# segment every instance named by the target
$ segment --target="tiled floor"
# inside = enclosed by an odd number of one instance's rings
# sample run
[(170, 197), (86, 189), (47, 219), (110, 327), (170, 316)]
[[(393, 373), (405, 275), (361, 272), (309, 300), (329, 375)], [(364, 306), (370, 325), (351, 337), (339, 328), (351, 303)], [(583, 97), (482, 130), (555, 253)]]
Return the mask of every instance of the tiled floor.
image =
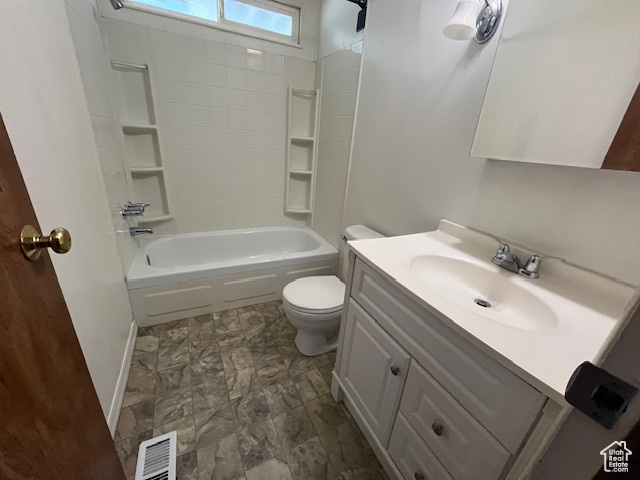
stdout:
[(286, 318), (280, 302), (271, 302), (140, 329), (115, 440), (128, 480), (134, 477), (138, 446), (141, 441), (173, 430), (178, 432), (178, 480), (291, 480), (374, 480), (387, 478), (367, 442), (343, 404), (336, 404), (328, 391), (336, 353), (312, 357), (301, 356), (294, 343), (295, 331)]

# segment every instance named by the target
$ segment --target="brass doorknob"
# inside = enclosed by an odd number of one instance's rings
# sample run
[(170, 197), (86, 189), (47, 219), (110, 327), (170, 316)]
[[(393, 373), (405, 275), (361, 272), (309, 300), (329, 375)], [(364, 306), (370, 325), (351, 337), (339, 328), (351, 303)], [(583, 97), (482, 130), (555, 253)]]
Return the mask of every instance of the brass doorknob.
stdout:
[(21, 249), (26, 258), (31, 261), (37, 261), (40, 257), (42, 249), (51, 248), (54, 252), (62, 254), (67, 253), (71, 248), (71, 237), (69, 233), (66, 229), (60, 227), (53, 229), (49, 236), (44, 236), (37, 231), (36, 228), (30, 225), (25, 225), (22, 230), (20, 237)]

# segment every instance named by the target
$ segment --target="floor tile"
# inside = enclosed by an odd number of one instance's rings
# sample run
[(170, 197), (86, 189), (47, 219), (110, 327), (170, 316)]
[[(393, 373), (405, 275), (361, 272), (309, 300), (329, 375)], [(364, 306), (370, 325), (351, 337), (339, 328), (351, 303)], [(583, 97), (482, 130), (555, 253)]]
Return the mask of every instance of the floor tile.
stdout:
[(115, 446), (121, 461), (127, 479), (134, 477), (137, 464), (137, 457), (140, 443), (152, 437), (153, 435), (151, 430), (150, 430), (139, 435), (133, 436), (120, 441), (115, 442)]
[(173, 366), (190, 362), (189, 349), (189, 342), (187, 332), (187, 327), (167, 332), (164, 337), (160, 336), (160, 341), (158, 355), (158, 370)]
[(138, 336), (153, 335), (158, 336), (172, 330), (180, 328), (187, 327), (188, 323), (188, 319), (183, 319), (147, 327), (143, 327), (139, 328), (138, 332)]
[(305, 404), (306, 409), (316, 430), (321, 433), (337, 427), (342, 424), (350, 420), (350, 416), (346, 412), (346, 408), (342, 405), (336, 403), (331, 395), (327, 394), (319, 397)]
[(226, 379), (230, 400), (244, 395), (255, 389), (259, 389), (261, 387), (256, 370), (252, 366), (252, 368), (243, 369), (230, 374), (226, 375)]
[(128, 406), (154, 397), (156, 387), (157, 353), (153, 352), (134, 355), (130, 369), (123, 401), (123, 406)]
[(212, 314), (204, 315), (188, 318), (188, 329), (190, 340), (215, 340), (216, 336), (216, 333)]
[(272, 361), (281, 359), (281, 354), (275, 341), (258, 341), (249, 345), (249, 350), (256, 366), (262, 365)]
[(276, 338), (276, 342), (280, 351), (283, 356), (295, 356), (300, 354), (300, 353), (295, 343), (295, 339), (296, 333), (290, 333), (292, 334), (282, 335)]
[(296, 388), (291, 380), (287, 380), (287, 381), (270, 385), (266, 385), (263, 390), (272, 416), (277, 415), (285, 411), (296, 407), (302, 405), (302, 401)]
[(184, 326), (185, 327), (170, 330), (159, 335), (159, 349), (169, 346), (183, 343), (188, 337), (188, 327)]
[(159, 371), (157, 377), (156, 394), (159, 395), (175, 390), (187, 387), (191, 384), (191, 380), (190, 365), (186, 363), (174, 367), (170, 367)]
[(235, 310), (238, 315), (246, 313), (255, 311), (257, 310), (256, 305), (249, 305), (247, 306), (239, 307), (235, 309)]
[(336, 477), (336, 480), (389, 480), (389, 477), (386, 473), (376, 457), (373, 455), (365, 459), (363, 463), (357, 466), (345, 470)]
[(269, 328), (273, 336), (276, 337), (281, 336), (287, 334), (296, 333), (296, 330), (290, 322), (286, 316), (282, 315), (272, 320)]
[(210, 380), (193, 386), (193, 402), (195, 412), (200, 412), (215, 407), (215, 406), (228, 403), (229, 399), (225, 377), (219, 376)]
[(226, 374), (229, 374), (239, 370), (245, 369), (253, 366), (252, 357), (248, 347), (244, 346), (230, 349), (226, 348), (221, 350), (221, 354), (224, 368)]
[(245, 395), (237, 398), (231, 401), (232, 409), (236, 423), (240, 427), (245, 427), (251, 424), (257, 423), (267, 419), (270, 415), (270, 411), (264, 393), (260, 390), (255, 390)]
[(221, 312), (214, 313), (213, 318), (214, 323), (217, 334), (224, 334), (233, 331), (241, 329), (240, 320), (239, 322), (238, 315), (235, 310), (229, 310)]
[(331, 388), (332, 379), (333, 367), (334, 366), (324, 365), (320, 367), (319, 366), (318, 370), (328, 387)]
[(215, 407), (195, 415), (196, 439), (198, 448), (226, 437), (235, 432), (236, 428), (230, 404), (226, 403)]
[(260, 312), (256, 310), (250, 311), (238, 314), (239, 321), (247, 339), (254, 336), (257, 332), (262, 330), (268, 326), (268, 322), (264, 318)]
[(301, 375), (317, 368), (319, 365), (315, 357), (310, 357), (300, 354), (296, 355), (290, 356), (284, 356), (283, 359), (288, 369), (291, 376), (294, 377)]
[(200, 479), (213, 480), (229, 480), (243, 475), (244, 471), (240, 455), (236, 434), (232, 434), (226, 437), (199, 448), (197, 451)]
[(284, 412), (272, 418), (283, 446), (284, 450), (288, 450), (316, 436), (317, 433), (304, 406), (300, 406)]
[(193, 414), (192, 394), (191, 387), (188, 387), (167, 393), (155, 398), (154, 426), (160, 426)]
[(175, 431), (177, 432), (177, 455), (179, 456), (191, 451), (195, 450), (195, 430), (194, 417), (191, 415), (169, 423), (165, 424), (160, 427), (153, 428), (153, 437)]
[(205, 357), (191, 363), (190, 367), (191, 369), (191, 380), (193, 384), (196, 384), (211, 380), (219, 376), (224, 376), (224, 372), (222, 360), (220, 355), (214, 355)]
[(190, 339), (189, 350), (190, 348), (190, 359), (192, 363), (201, 359), (217, 355), (220, 353), (220, 349), (216, 341), (216, 340), (207, 339), (205, 340), (196, 340)]
[(151, 430), (153, 426), (154, 406), (154, 399), (150, 399), (130, 406), (124, 407), (121, 411), (116, 431), (115, 440), (121, 440)]
[(246, 346), (246, 340), (244, 334), (240, 329), (235, 331), (217, 335), (218, 344), (220, 348), (236, 348), (242, 346)]
[(176, 476), (177, 480), (199, 480), (198, 470), (197, 454), (195, 450), (191, 451), (191, 452), (178, 456), (176, 460)]
[(271, 361), (257, 367), (257, 373), (263, 386), (282, 382), (289, 379), (289, 373), (282, 359), (276, 359), (278, 360)]
[(301, 444), (287, 452), (284, 455), (289, 467), (293, 480), (326, 480), (333, 477), (333, 472), (330, 466), (326, 452), (319, 438), (315, 437)]
[(134, 355), (142, 354), (146, 353), (157, 352), (159, 344), (159, 339), (157, 335), (146, 335), (142, 336), (137, 336), (134, 349)]
[(247, 471), (246, 474), (246, 480), (292, 480), (288, 466), (283, 457), (282, 456), (271, 459), (259, 466)]
[(285, 315), (280, 301), (276, 301), (256, 305), (256, 310), (260, 312), (265, 320), (270, 323)]
[(337, 352), (334, 350), (318, 356), (312, 357), (317, 360), (316, 361), (318, 365), (327, 365), (331, 367), (332, 369), (335, 364), (336, 360), (336, 356)]
[(356, 431), (349, 421), (336, 428), (320, 434), (320, 437), (326, 452), (335, 471), (341, 472), (351, 467), (361, 464), (371, 453), (371, 449)]
[(293, 381), (304, 403), (305, 403), (313, 399), (326, 394), (330, 391), (328, 386), (317, 369), (293, 378)]
[[(246, 470), (253, 468), (281, 453), (282, 449), (274, 423), (270, 418), (266, 421), (254, 424), (238, 431), (238, 442), (243, 463)], [(268, 479), (272, 479), (269, 476), (261, 478)]]

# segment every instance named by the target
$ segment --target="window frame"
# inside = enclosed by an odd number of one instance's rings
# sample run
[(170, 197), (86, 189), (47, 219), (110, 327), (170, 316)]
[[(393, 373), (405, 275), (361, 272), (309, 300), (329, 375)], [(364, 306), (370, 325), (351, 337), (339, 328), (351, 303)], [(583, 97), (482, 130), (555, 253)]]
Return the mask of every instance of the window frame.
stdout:
[(224, 16), (224, 0), (210, 0), (217, 3), (218, 18), (216, 21), (142, 3), (135, 0), (123, 0), (123, 6), (127, 8), (200, 25), (259, 39), (273, 42), (297, 48), (302, 48), (300, 36), (302, 13), (302, 5), (294, 2), (283, 2), (275, 0), (237, 0), (249, 5), (283, 14), (289, 14), (292, 18), (292, 35), (288, 36), (264, 29), (228, 20)]
[(292, 35), (288, 36), (279, 33), (230, 20), (225, 17), (224, 10), (224, 6), (225, 0), (216, 0), (219, 6), (218, 15), (220, 23), (231, 25), (238, 28), (247, 29), (283, 39), (299, 44), (300, 29), (301, 7), (274, 0), (236, 0), (236, 1), (258, 8), (281, 14), (287, 15), (292, 18)]

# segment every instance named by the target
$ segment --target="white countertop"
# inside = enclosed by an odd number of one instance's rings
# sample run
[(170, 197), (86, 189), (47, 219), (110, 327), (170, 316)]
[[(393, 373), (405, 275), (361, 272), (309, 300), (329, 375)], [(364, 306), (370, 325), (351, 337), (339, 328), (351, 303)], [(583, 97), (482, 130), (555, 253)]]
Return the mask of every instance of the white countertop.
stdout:
[[(348, 242), (351, 249), (392, 283), (413, 299), (515, 373), (560, 404), (566, 404), (564, 397), (565, 388), (575, 368), (584, 361), (599, 362), (609, 340), (615, 333), (634, 291), (632, 286), (567, 263), (543, 263), (539, 279), (529, 279), (493, 265), (490, 261), (497, 249), (497, 242), (483, 233), (442, 219), (438, 230), (426, 233)], [(474, 313), (473, 307), (465, 308), (427, 287), (411, 268), (411, 259), (422, 255), (441, 255), (476, 262), (484, 262), (498, 274), (514, 275), (511, 280), (526, 288), (552, 309), (558, 321), (556, 328), (540, 331), (524, 330), (493, 321)], [(525, 258), (531, 251), (511, 244), (512, 250)]]

